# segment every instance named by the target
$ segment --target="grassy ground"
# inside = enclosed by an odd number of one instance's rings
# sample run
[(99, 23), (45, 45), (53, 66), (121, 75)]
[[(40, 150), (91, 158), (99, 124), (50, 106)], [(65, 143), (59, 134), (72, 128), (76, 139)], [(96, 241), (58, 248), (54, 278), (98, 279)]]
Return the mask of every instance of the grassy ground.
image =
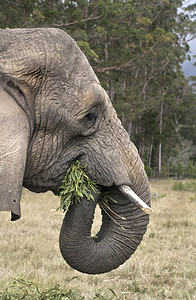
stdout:
[[(59, 199), (49, 192), (45, 194), (34, 194), (24, 189), (21, 205), (22, 209), (22, 218), (15, 222), (10, 222), (10, 213), (0, 213), (0, 299), (6, 300), (11, 299), (80, 299), (87, 300), (98, 299), (102, 300), (119, 299), (125, 300), (146, 299), (184, 299), (196, 299), (196, 257), (195, 253), (196, 243), (195, 217), (196, 213), (195, 205), (196, 201), (196, 181), (150, 181), (151, 193), (156, 193), (156, 200), (152, 195), (152, 204), (153, 212), (147, 232), (143, 241), (135, 253), (124, 265), (109, 273), (101, 275), (90, 275), (82, 274), (70, 268), (63, 260), (59, 251), (58, 238), (63, 217), (62, 213), (56, 210), (59, 204)], [(97, 212), (94, 228), (95, 232), (100, 223)]]

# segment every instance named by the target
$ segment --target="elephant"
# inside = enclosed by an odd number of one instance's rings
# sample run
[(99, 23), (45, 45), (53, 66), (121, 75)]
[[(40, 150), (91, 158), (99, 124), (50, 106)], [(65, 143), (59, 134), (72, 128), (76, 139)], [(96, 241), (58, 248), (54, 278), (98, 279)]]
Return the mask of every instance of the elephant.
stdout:
[[(55, 194), (59, 194), (59, 189), (66, 172), (73, 162), (77, 160), (83, 165), (87, 166), (90, 179), (98, 185), (99, 193), (94, 193), (94, 200), (87, 204), (85, 197), (77, 204), (73, 204), (65, 215), (60, 232), (59, 243), (62, 256), (71, 267), (81, 272), (89, 274), (101, 274), (117, 268), (130, 258), (142, 240), (149, 222), (149, 214), (145, 213), (145, 209), (141, 209), (142, 205), (150, 209), (150, 193), (147, 175), (136, 147), (123, 127), (108, 95), (101, 85), (86, 57), (77, 44), (65, 31), (55, 28), (33, 28), (11, 29), (0, 29), (0, 211), (11, 211), (11, 221), (21, 218), (20, 202), (22, 186), (36, 193), (45, 192), (49, 190)], [(102, 224), (96, 237), (91, 237), (91, 229), (95, 208), (101, 196), (105, 191), (115, 200), (108, 203), (112, 217), (102, 208)], [(129, 196), (125, 189), (130, 189), (133, 194)]]

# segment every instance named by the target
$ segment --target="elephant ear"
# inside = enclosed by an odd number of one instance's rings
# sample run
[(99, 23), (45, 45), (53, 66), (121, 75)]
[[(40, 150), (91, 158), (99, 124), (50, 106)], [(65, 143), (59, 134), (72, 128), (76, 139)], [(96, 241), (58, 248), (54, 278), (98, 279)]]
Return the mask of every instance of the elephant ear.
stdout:
[[(28, 59), (30, 55), (27, 46), (28, 43), (26, 35), (22, 40), (22, 30), (12, 30), (8, 29), (4, 30), (0, 30), (0, 184), (1, 188), (0, 201), (0, 211), (11, 211), (13, 220), (20, 218), (20, 200), (26, 161), (27, 151), (30, 137), (34, 129), (34, 98), (32, 86), (34, 78), (31, 79), (28, 77), (29, 69), (36, 64), (31, 61), (30, 67)], [(31, 51), (32, 55), (36, 56), (35, 52)]]
[[(11, 219), (12, 221), (20, 218), (21, 213), (20, 210), (20, 200), (22, 188), (24, 172), (26, 163), (26, 159), (29, 136), (30, 131), (28, 119), (26, 113), (16, 101), (16, 100), (11, 94), (6, 91), (5, 87), (0, 83), (0, 183), (1, 187), (0, 202), (0, 211), (11, 211), (12, 216)], [(16, 95), (20, 92), (16, 90)], [(13, 86), (12, 88), (13, 92), (15, 90)]]

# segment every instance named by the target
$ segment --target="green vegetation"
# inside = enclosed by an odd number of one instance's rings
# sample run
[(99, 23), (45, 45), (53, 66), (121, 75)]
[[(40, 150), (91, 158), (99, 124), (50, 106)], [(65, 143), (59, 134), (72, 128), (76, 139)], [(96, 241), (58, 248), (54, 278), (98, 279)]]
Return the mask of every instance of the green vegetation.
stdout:
[(195, 178), (196, 180), (196, 165), (193, 161), (189, 161), (187, 164), (183, 163), (180, 163), (180, 162), (177, 164), (172, 166), (170, 170), (173, 173), (177, 173), (179, 177), (180, 176), (184, 178)]
[(132, 140), (136, 145), (149, 174), (160, 176), (166, 172), (173, 172), (178, 164), (182, 164), (182, 170), (177, 171), (178, 175), (183, 176), (196, 177), (196, 129), (195, 122), (196, 108), (195, 80), (195, 76), (191, 77), (193, 88), (182, 72), (181, 65), (185, 59), (190, 59), (189, 52), (189, 46), (186, 40), (195, 37), (195, 19), (190, 16), (195, 14), (195, 5), (188, 5), (187, 9), (182, 9), (183, 1), (179, 0), (171, 1), (114, 0), (84, 1), (33, 0), (29, 1), (14, 0), (8, 1), (2, 0), (0, 10), (0, 27), (2, 28), (50, 26), (60, 28), (68, 32), (77, 42), (86, 55), (100, 80), (110, 97), (124, 126), (127, 130)]
[(86, 166), (82, 166), (78, 160), (76, 160), (70, 167), (67, 172), (64, 179), (63, 179), (59, 194), (60, 196), (60, 207), (58, 207), (64, 211), (64, 212), (68, 210), (69, 210), (70, 205), (74, 204), (75, 203), (81, 202), (81, 199), (85, 197), (88, 203), (92, 200), (94, 201), (93, 193), (98, 193), (98, 188), (96, 184), (91, 180), (90, 179), (87, 174), (86, 175), (87, 170)]
[(183, 183), (182, 181), (178, 181), (174, 183), (173, 188), (173, 190), (178, 191), (185, 191), (189, 192), (196, 193), (196, 181), (194, 180), (189, 180), (191, 181), (186, 181)]
[[(152, 198), (152, 208), (154, 213), (150, 217), (150, 221), (147, 232), (141, 244), (131, 258), (116, 270), (102, 275), (91, 275), (83, 274), (74, 270), (67, 265), (60, 254), (58, 243), (59, 233), (64, 215), (60, 210), (56, 211), (56, 207), (59, 199), (50, 192), (39, 194), (32, 193), (24, 189), (21, 203), (22, 207), (22, 218), (16, 222), (10, 222), (10, 213), (2, 212), (0, 220), (0, 235), (1, 239), (0, 248), (0, 299), (19, 300), (17, 299), (34, 300), (56, 299), (61, 300), (69, 299), (86, 300), (139, 300), (143, 299), (154, 300), (172, 299), (185, 300), (195, 299), (196, 295), (195, 282), (196, 272), (195, 249), (195, 180), (183, 180), (182, 184), (189, 188), (184, 191), (178, 190), (173, 190), (174, 180), (152, 180), (150, 184), (151, 193), (157, 194), (156, 200)], [(93, 226), (92, 236), (96, 234), (100, 227), (101, 212), (98, 205)]]
[(30, 300), (36, 299), (43, 300), (69, 300), (67, 299), (76, 300), (81, 300), (85, 298), (83, 297), (79, 297), (79, 295), (75, 292), (71, 290), (65, 290), (61, 288), (58, 284), (53, 287), (46, 289), (41, 288), (40, 285), (36, 284), (33, 282), (28, 281), (28, 280), (19, 279), (17, 280), (13, 280), (9, 287), (6, 288), (1, 291), (0, 292), (0, 299), (3, 300), (23, 300), (21, 299)]
[[(70, 167), (67, 171), (67, 172), (62, 182), (62, 184), (60, 188), (59, 189), (60, 203), (60, 207), (57, 209), (62, 209), (64, 213), (65, 212), (69, 209), (70, 205), (74, 204), (75, 203), (80, 203), (83, 198), (86, 198), (87, 203), (91, 202), (90, 201), (90, 200), (94, 201), (94, 197), (93, 194), (98, 193), (99, 193), (98, 186), (91, 180), (90, 179), (87, 174), (88, 170), (87, 171), (87, 166), (82, 166), (78, 160), (76, 160)], [(106, 206), (106, 208), (108, 208), (107, 204), (109, 200), (110, 201), (117, 202), (112, 198), (110, 197), (108, 192), (103, 190), (101, 196), (99, 200), (99, 205), (102, 206)]]

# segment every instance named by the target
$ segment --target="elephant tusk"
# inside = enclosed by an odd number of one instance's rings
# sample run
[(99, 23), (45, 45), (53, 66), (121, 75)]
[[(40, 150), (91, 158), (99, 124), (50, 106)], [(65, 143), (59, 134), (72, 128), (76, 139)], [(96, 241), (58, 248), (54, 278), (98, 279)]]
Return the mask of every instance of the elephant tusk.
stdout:
[(125, 185), (122, 185), (117, 188), (124, 194), (122, 195), (124, 195), (132, 202), (141, 209), (147, 214), (148, 214), (152, 213), (152, 209), (142, 200), (141, 200), (129, 186)]

